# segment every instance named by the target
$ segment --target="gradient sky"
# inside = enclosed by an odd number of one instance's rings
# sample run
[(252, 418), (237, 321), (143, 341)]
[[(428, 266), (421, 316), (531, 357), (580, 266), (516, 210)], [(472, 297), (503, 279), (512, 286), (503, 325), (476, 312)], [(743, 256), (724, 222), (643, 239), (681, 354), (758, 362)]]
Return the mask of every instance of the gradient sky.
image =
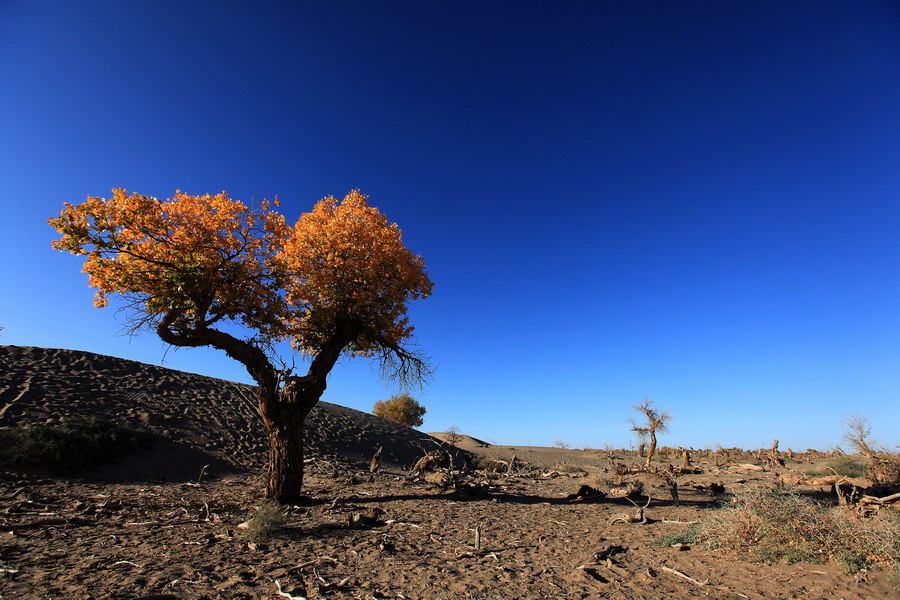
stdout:
[[(226, 192), (245, 201), (278, 195), (291, 221), (322, 197), (359, 188), (404, 231), (407, 246), (424, 257), (435, 286), (434, 295), (411, 308), (419, 343), (438, 365), (434, 382), (419, 398), (427, 408), (423, 431), (442, 431), (451, 426), (494, 443), (549, 445), (560, 439), (575, 447), (630, 444), (629, 408), (647, 396), (674, 416), (665, 445), (761, 447), (779, 438), (783, 449), (839, 445), (843, 420), (856, 410), (870, 419), (875, 437), (891, 447), (900, 440), (900, 5), (892, 1), (738, 2), (489, 2), (43, 2), (0, 1), (0, 190), (3, 287), (0, 291), (0, 343), (88, 350), (245, 382), (243, 367), (213, 349), (169, 350), (151, 333), (129, 340), (114, 309), (96, 310), (78, 258), (53, 251), (47, 218), (90, 195), (108, 196), (114, 186), (165, 199), (179, 189), (191, 194)], [(391, 394), (365, 360), (344, 361), (332, 374), (324, 400), (367, 411)]]

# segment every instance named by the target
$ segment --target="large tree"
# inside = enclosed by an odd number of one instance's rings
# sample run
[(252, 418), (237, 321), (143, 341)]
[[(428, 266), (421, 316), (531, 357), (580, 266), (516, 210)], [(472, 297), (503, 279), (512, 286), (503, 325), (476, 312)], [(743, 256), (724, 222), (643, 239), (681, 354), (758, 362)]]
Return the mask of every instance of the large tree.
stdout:
[[(225, 194), (194, 196), (180, 193), (164, 201), (114, 188), (112, 198), (89, 197), (79, 205), (66, 204), (58, 216), (48, 221), (63, 237), (52, 244), (58, 249), (87, 257), (83, 269), (96, 291), (95, 306), (107, 306), (109, 295), (119, 296), (125, 303), (130, 332), (152, 329), (169, 345), (184, 347), (213, 346), (243, 364), (256, 383), (257, 405), (269, 442), (266, 496), (284, 504), (298, 501), (303, 481), (303, 423), (325, 390), (329, 373), (342, 355), (367, 357), (379, 362), (384, 376), (405, 385), (420, 382), (431, 374), (425, 358), (409, 346), (413, 331), (406, 314), (408, 301), (429, 296), (433, 287), (421, 258), (405, 248), (398, 225), (391, 223), (356, 190), (339, 202), (331, 196), (320, 201), (291, 227), (266, 199), (253, 209)], [(275, 343), (285, 340), (310, 359), (303, 376), (276, 367)]]

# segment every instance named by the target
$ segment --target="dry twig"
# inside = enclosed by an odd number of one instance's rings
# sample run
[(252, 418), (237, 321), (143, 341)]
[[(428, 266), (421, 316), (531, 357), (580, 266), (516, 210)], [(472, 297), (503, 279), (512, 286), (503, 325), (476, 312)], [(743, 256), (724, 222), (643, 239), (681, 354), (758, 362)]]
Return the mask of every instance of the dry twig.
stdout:
[(710, 582), (708, 580), (701, 582), (681, 572), (671, 568), (664, 566), (660, 566), (660, 569), (668, 573), (675, 575), (684, 579), (696, 585), (701, 587), (705, 586)]
[(280, 582), (277, 578), (275, 581), (277, 589), (277, 594), (290, 600), (308, 600), (304, 597), (300, 596), (295, 596), (283, 591)]

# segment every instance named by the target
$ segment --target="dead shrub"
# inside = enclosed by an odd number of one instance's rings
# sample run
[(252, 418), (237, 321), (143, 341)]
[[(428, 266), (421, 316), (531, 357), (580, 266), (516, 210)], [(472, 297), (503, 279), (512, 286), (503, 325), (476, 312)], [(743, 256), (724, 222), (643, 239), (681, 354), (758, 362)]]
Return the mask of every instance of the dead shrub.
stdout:
[(866, 477), (871, 480), (874, 484), (882, 486), (893, 486), (900, 485), (900, 455), (890, 452), (870, 438), (871, 428), (866, 418), (856, 413), (846, 421), (847, 429), (843, 438), (858, 452), (865, 458), (867, 465)]
[(794, 563), (800, 561), (818, 562), (830, 558), (840, 561), (850, 573), (879, 564), (894, 569), (900, 568), (900, 524), (886, 512), (866, 520), (840, 507), (827, 506), (792, 493), (756, 491), (737, 497), (733, 503), (701, 523), (697, 537), (711, 549), (728, 548), (753, 561)]
[(248, 520), (243, 524), (248, 539), (255, 542), (261, 541), (270, 537), (285, 526), (287, 519), (282, 506), (275, 502), (268, 501), (256, 508), (249, 516)]

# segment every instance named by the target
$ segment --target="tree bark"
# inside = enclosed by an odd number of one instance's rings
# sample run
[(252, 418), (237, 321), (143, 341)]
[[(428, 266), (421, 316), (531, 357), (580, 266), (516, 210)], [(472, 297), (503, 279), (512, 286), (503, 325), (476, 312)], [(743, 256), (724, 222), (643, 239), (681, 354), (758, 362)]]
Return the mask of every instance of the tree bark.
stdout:
[(647, 451), (647, 456), (645, 464), (648, 468), (650, 467), (652, 458), (656, 450), (657, 444), (657, 439), (655, 434), (655, 430), (651, 428), (649, 432), (650, 438), (650, 443), (649, 447)]
[(301, 493), (304, 475), (304, 426), (306, 417), (318, 401), (319, 396), (294, 390), (289, 382), (282, 391), (276, 390), (274, 403), (269, 398), (261, 400), (260, 405), (267, 404), (269, 409), (261, 413), (268, 440), (268, 462), (266, 480), (265, 496), (281, 504), (299, 504), (302, 499)]

